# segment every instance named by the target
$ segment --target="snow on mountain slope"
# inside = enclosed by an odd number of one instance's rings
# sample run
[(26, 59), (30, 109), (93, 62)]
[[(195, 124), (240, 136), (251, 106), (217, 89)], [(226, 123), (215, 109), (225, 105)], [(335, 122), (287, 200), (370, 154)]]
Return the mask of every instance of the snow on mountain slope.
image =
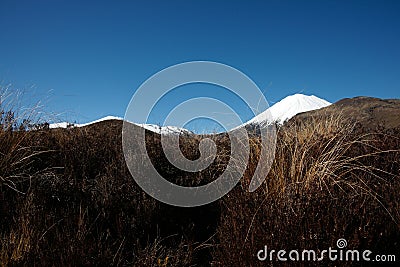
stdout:
[(161, 134), (169, 134), (186, 133), (190, 133), (192, 132), (186, 129), (174, 126), (160, 126), (152, 124), (139, 124), (135, 123), (135, 124), (144, 128), (151, 131)]
[(80, 124), (71, 123), (67, 122), (51, 123), (49, 126), (49, 128), (67, 128), (68, 126), (77, 127), (82, 127), (90, 125), (98, 122), (110, 120), (123, 120), (122, 118), (118, 117), (111, 116), (107, 116), (105, 117), (88, 123)]
[(323, 99), (317, 97), (313, 95), (309, 96), (301, 94), (297, 94), (293, 95), (290, 95), (273, 105), (265, 111), (261, 113), (243, 125), (266, 123), (277, 122), (281, 124), (300, 113), (318, 109), (331, 105), (331, 103)]
[[(148, 130), (154, 132), (161, 134), (170, 134), (187, 133), (191, 133), (190, 131), (183, 128), (181, 128), (173, 126), (160, 126), (152, 124), (143, 124), (133, 123)], [(123, 120), (123, 118), (119, 117), (111, 116), (107, 116), (105, 117), (88, 123), (80, 124), (72, 124), (67, 122), (53, 123), (48, 126), (51, 128), (67, 128), (68, 126), (77, 127), (82, 127), (90, 125), (96, 123), (109, 120)]]
[(90, 125), (96, 123), (109, 120), (123, 120), (123, 118), (119, 117), (111, 116), (107, 116), (102, 118), (101, 118), (97, 120), (87, 123), (81, 124), (77, 124), (77, 127), (82, 127)]

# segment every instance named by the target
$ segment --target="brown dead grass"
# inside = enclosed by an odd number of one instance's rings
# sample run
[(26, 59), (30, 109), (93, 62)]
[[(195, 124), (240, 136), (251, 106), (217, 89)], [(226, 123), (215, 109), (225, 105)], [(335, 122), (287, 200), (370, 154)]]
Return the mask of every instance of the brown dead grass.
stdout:
[[(338, 238), (346, 238), (351, 248), (363, 248), (378, 252), (399, 251), (399, 207), (400, 131), (393, 129), (364, 130), (360, 125), (347, 124), (345, 119), (336, 115), (323, 120), (313, 119), (302, 123), (294, 122), (279, 128), (275, 161), (265, 183), (254, 193), (246, 191), (258, 162), (261, 145), (258, 137), (253, 135), (250, 140), (251, 153), (243, 179), (231, 192), (217, 202), (198, 208), (178, 208), (159, 203), (147, 195), (136, 185), (126, 168), (121, 146), (121, 121), (108, 121), (82, 128), (22, 130), (0, 130), (0, 262), (4, 265), (100, 265), (137, 266), (206, 266), (212, 264), (222, 266), (260, 266), (254, 254), (265, 245), (274, 248), (326, 248), (334, 245)], [(230, 153), (229, 138), (225, 135), (210, 136), (217, 143), (218, 157), (210, 167), (196, 174), (180, 171), (170, 164), (162, 153), (159, 135), (148, 132), (146, 136), (148, 152), (156, 168), (167, 179), (181, 185), (201, 185), (217, 178), (225, 169)], [(180, 139), (182, 152), (189, 160), (199, 157), (198, 144), (203, 136), (184, 136)]]

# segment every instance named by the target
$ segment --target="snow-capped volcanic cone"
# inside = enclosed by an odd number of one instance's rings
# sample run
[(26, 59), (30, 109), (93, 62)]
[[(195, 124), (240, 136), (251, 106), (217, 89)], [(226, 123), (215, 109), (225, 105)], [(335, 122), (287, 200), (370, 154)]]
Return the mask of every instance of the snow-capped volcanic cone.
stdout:
[(298, 114), (305, 112), (322, 108), (331, 105), (331, 103), (323, 99), (317, 97), (313, 95), (309, 96), (301, 94), (297, 94), (288, 96), (275, 104), (249, 121), (243, 125), (256, 124), (269, 124), (275, 122), (282, 124), (286, 121)]

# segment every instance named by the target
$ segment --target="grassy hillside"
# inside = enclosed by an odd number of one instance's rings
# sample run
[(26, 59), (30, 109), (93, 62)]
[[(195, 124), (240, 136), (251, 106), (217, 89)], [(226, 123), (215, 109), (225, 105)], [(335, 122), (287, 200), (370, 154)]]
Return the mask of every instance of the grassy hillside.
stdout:
[[(400, 194), (400, 128), (357, 123), (352, 120), (358, 116), (332, 112), (329, 116), (311, 116), (301, 119), (297, 117), (279, 129), (275, 161), (265, 183), (254, 193), (246, 192), (257, 162), (260, 149), (257, 135), (251, 138), (251, 154), (244, 177), (233, 190), (217, 202), (197, 208), (182, 208), (165, 205), (148, 196), (136, 184), (128, 172), (122, 152), (121, 137), (122, 121), (105, 121), (81, 128), (24, 130), (10, 129), (3, 120), (1, 124), (0, 139), (0, 265), (103, 265), (138, 266), (266, 266), (266, 262), (259, 262), (255, 254), (266, 245), (275, 249), (320, 249), (335, 245), (337, 239), (346, 238), (352, 249), (369, 249), (375, 253), (396, 254), (400, 249)], [(146, 142), (149, 153), (157, 170), (169, 180), (182, 185), (195, 185), (204, 184), (218, 177), (229, 159), (229, 138), (224, 135), (213, 136), (218, 148), (218, 158), (208, 169), (196, 174), (180, 171), (169, 164), (162, 152), (159, 134), (147, 132)], [(186, 157), (192, 159), (199, 157), (197, 145), (203, 136), (181, 136), (181, 150)]]

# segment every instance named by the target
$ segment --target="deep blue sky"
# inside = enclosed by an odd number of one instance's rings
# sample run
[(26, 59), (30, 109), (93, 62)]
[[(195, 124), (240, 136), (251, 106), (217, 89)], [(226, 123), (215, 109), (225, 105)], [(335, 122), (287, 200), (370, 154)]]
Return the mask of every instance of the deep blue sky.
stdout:
[(122, 116), (129, 101), (136, 88), (150, 76), (164, 68), (182, 62), (196, 60), (209, 60), (228, 64), (244, 72), (255, 81), (272, 104), (288, 95), (296, 93), (313, 94), (333, 102), (345, 97), (364, 95), (385, 98), (400, 98), (400, 1), (124, 1), (33, 1), (10, 1), (0, 0), (0, 80), (3, 85), (10, 83), (16, 88), (32, 88), (36, 96), (48, 99), (46, 109), (53, 112), (64, 112), (64, 116), (82, 123), (108, 115)]

